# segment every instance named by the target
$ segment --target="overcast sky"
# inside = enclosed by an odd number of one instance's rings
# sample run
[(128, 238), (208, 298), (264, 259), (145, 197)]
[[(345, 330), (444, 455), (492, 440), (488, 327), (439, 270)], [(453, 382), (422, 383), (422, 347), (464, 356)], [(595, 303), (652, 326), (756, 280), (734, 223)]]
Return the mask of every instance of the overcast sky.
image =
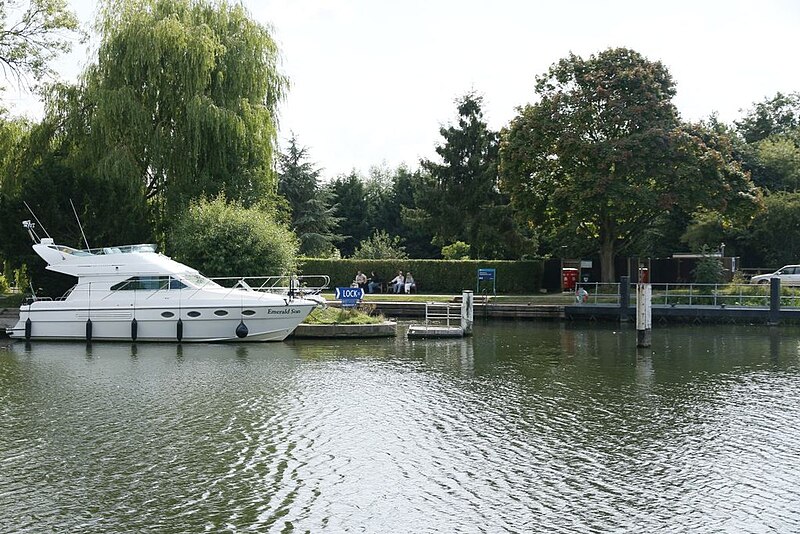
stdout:
[[(420, 157), (433, 158), (435, 145), (441, 140), (437, 129), (455, 119), (455, 98), (473, 89), (484, 96), (486, 117), (491, 127), (501, 129), (515, 114), (516, 107), (535, 100), (534, 78), (571, 51), (584, 57), (610, 47), (626, 46), (666, 65), (677, 83), (676, 103), (684, 119), (695, 120), (716, 112), (727, 122), (740, 117), (740, 110), (777, 92), (800, 91), (798, 60), (800, 27), (800, 3), (793, 0), (648, 2), (641, 0), (598, 1), (448, 0), (406, 0), (399, 2), (373, 0), (243, 0), (255, 20), (271, 25), (282, 54), (282, 67), (291, 80), (291, 91), (281, 107), (281, 142), (293, 131), (328, 179), (354, 169), (366, 172), (371, 165), (404, 163), (415, 168)], [(62, 77), (71, 81), (91, 59), (86, 46), (80, 45), (57, 65)], [(39, 118), (42, 109), (35, 99), (10, 88), (3, 96), (13, 112)], [(69, 0), (82, 22), (92, 22), (96, 0)]]

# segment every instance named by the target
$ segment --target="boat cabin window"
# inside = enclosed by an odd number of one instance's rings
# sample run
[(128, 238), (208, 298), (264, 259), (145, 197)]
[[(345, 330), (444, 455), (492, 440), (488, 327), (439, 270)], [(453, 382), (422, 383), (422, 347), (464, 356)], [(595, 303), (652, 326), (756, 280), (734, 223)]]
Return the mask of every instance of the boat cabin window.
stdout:
[(62, 245), (58, 245), (52, 244), (54, 245), (48, 245), (48, 248), (58, 251), (62, 253), (77, 256), (90, 256), (93, 254), (87, 251), (75, 249), (67, 246)]
[(111, 286), (111, 291), (124, 290), (154, 290), (181, 289), (188, 286), (174, 277), (166, 276), (136, 276)]
[(198, 273), (182, 273), (181, 278), (198, 288), (217, 288), (221, 287), (220, 285), (208, 278)]

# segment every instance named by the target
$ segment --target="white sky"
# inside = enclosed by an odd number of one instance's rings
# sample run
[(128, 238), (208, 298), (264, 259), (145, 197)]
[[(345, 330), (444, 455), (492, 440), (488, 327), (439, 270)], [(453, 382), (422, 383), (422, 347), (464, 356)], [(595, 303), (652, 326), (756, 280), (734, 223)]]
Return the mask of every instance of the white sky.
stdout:
[[(455, 99), (473, 88), (485, 96), (485, 113), (491, 128), (500, 129), (515, 115), (515, 107), (534, 100), (534, 78), (571, 51), (585, 57), (609, 47), (626, 46), (667, 65), (677, 84), (676, 104), (686, 120), (701, 119), (715, 111), (728, 123), (741, 115), (739, 111), (777, 92), (800, 91), (799, 63), (800, 3), (794, 0), (728, 1), (565, 0), (545, 2), (530, 0), (405, 0), (399, 3), (376, 0), (242, 0), (255, 20), (272, 25), (283, 56), (283, 70), (291, 79), (292, 87), (281, 109), (281, 142), (293, 131), (327, 178), (355, 169), (365, 172), (372, 165), (405, 163), (415, 168), (420, 157), (433, 158), (439, 127), (455, 119)], [(9, 87), (2, 97), (13, 113), (38, 118), (42, 112), (37, 99)], [(56, 65), (63, 79), (73, 80), (90, 59), (85, 45), (77, 45), (75, 51)], [(70, 0), (72, 7), (87, 25), (93, 20), (96, 0)]]

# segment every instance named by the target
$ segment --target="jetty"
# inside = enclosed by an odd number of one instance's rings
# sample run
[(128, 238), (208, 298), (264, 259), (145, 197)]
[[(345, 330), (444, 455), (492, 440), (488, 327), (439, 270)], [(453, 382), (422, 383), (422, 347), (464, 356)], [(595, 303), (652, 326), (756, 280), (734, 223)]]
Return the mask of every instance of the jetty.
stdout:
[(431, 301), (425, 303), (425, 324), (410, 325), (406, 334), (410, 338), (448, 338), (461, 337), (472, 334), (473, 314), (473, 291), (464, 291), (461, 296), (460, 303), (440, 302)]

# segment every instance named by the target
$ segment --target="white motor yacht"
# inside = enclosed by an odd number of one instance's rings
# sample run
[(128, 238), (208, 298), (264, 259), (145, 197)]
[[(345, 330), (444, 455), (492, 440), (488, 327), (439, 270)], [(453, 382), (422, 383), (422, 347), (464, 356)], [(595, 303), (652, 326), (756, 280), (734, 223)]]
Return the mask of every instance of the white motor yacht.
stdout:
[(156, 252), (154, 244), (81, 250), (57, 244), (50, 238), (42, 238), (32, 249), (49, 264), (46, 269), (78, 278), (77, 283), (62, 298), (54, 299), (33, 297), (21, 306), (19, 322), (6, 332), (13, 338), (31, 340), (120, 340), (175, 342), (274, 341), (285, 339), (315, 307), (324, 301), (317, 291), (307, 294), (296, 291), (297, 278), (282, 291), (274, 286), (252, 285), (244, 278), (226, 279), (229, 288), (201, 275), (198, 271)]

